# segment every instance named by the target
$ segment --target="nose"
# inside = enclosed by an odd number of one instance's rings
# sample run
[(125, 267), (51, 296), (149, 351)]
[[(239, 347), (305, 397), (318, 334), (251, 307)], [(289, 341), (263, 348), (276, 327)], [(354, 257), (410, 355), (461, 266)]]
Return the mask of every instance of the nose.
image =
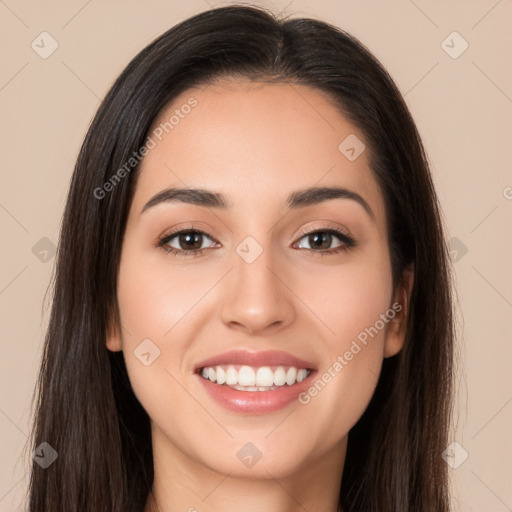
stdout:
[(235, 266), (230, 276), (221, 310), (221, 317), (224, 324), (231, 328), (240, 330), (249, 334), (268, 334), (284, 328), (294, 321), (296, 313), (293, 293), (287, 285), (286, 276), (281, 274), (275, 267), (269, 250), (265, 250), (253, 263), (248, 263), (237, 255), (234, 256)]

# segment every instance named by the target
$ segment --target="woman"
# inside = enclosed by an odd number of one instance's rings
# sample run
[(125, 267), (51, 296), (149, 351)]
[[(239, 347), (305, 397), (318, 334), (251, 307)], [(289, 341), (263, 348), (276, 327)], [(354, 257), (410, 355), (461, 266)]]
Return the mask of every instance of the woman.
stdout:
[(362, 44), (345, 32), (320, 21), (305, 19), (279, 20), (262, 9), (232, 5), (204, 12), (172, 28), (139, 53), (120, 75), (97, 112), (79, 154), (64, 215), (58, 253), (52, 310), (39, 382), (33, 447), (48, 443), (59, 455), (48, 468), (34, 462), (30, 490), (30, 510), (117, 511), (232, 510), (425, 512), (449, 510), (447, 470), (441, 455), (447, 444), (451, 405), (453, 325), (447, 256), (439, 210), (422, 143), (406, 105), (389, 75)]

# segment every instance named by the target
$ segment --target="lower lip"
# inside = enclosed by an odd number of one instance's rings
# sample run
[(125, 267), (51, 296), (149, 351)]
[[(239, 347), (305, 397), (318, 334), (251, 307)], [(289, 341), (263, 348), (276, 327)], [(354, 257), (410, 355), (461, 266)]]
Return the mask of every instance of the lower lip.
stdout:
[(202, 384), (213, 399), (222, 406), (230, 410), (243, 413), (256, 414), (272, 412), (282, 409), (297, 400), (298, 395), (309, 387), (312, 377), (317, 372), (311, 371), (307, 378), (300, 382), (292, 385), (285, 385), (276, 389), (267, 391), (242, 391), (231, 388), (227, 386), (214, 383), (197, 374)]

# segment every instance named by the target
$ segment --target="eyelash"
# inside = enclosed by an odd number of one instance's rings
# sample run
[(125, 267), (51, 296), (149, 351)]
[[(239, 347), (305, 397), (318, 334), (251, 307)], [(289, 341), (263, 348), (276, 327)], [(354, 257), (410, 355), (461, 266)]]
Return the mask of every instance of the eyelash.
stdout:
[[(177, 236), (183, 234), (200, 234), (214, 240), (211, 236), (203, 230), (190, 226), (168, 234), (163, 237), (158, 239), (155, 246), (161, 248), (167, 253), (180, 257), (198, 257), (211, 247), (194, 250), (186, 250), (178, 249), (168, 246), (167, 243)], [(306, 236), (319, 233), (335, 235), (343, 244), (333, 249), (319, 251), (312, 249), (304, 249), (312, 252), (316, 256), (322, 257), (326, 255), (332, 255), (347, 251), (357, 246), (356, 241), (348, 235), (330, 226), (307, 231), (302, 231), (299, 235), (299, 241)]]

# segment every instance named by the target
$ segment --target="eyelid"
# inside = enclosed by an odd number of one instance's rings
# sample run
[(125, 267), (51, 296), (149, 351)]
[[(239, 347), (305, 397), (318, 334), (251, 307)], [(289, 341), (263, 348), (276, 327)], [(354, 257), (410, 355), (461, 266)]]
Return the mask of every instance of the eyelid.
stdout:
[(209, 225), (207, 228), (203, 228), (199, 227), (192, 222), (173, 228), (167, 232), (165, 230), (163, 234), (158, 236), (156, 240), (157, 242), (165, 238), (171, 237), (171, 236), (179, 234), (183, 232), (197, 232), (209, 237), (209, 238), (214, 239), (210, 233), (205, 229), (213, 230)]
[(297, 235), (294, 235), (293, 240), (297, 237), (302, 237), (314, 233), (321, 231), (325, 231), (332, 230), (340, 232), (348, 238), (353, 238), (349, 230), (345, 226), (329, 221), (322, 221), (326, 223), (319, 226), (315, 226), (311, 228), (302, 228)]

